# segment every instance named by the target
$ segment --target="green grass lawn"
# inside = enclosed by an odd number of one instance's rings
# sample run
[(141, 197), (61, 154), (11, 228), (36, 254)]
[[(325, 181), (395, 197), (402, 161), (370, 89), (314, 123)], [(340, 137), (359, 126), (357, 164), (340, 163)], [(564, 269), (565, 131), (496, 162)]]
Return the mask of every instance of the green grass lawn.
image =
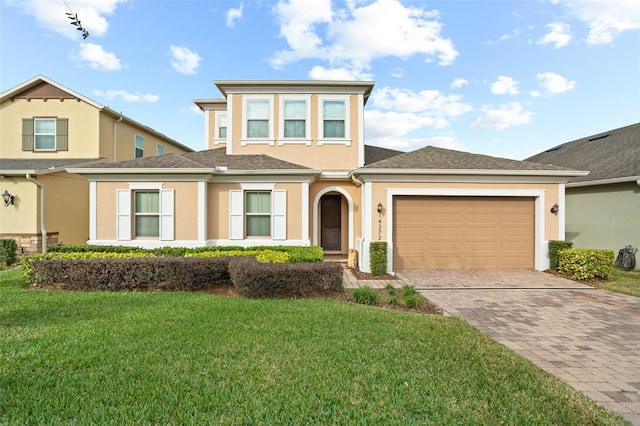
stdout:
[(624, 271), (614, 268), (611, 273), (608, 281), (600, 281), (595, 285), (599, 288), (611, 291), (640, 297), (640, 272), (636, 271)]
[(544, 424), (589, 425), (626, 424), (620, 419), (457, 318), (409, 313), (331, 300), (252, 300), (215, 296), (201, 293), (83, 292), (24, 290), (20, 270), (0, 271), (0, 424), (202, 424), (235, 425), (269, 424), (450, 425)]

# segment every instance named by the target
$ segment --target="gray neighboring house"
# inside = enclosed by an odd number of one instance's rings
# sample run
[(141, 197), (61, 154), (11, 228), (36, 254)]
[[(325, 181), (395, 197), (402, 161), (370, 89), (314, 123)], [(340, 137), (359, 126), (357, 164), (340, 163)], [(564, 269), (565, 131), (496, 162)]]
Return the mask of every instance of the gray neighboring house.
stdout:
[(636, 248), (640, 247), (640, 122), (628, 126), (604, 132), (559, 145), (526, 159), (528, 161), (590, 171), (587, 176), (580, 176), (570, 179), (566, 185), (566, 240), (574, 243), (576, 248), (612, 249), (616, 255), (620, 249), (629, 244)]

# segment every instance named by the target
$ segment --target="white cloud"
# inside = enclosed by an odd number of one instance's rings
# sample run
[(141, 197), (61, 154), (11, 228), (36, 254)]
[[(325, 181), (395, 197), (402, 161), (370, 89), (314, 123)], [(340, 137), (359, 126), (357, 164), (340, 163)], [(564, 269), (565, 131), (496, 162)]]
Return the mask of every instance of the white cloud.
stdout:
[(148, 94), (136, 93), (130, 93), (124, 90), (108, 90), (106, 91), (94, 90), (94, 95), (110, 100), (117, 98), (121, 98), (125, 102), (133, 102), (154, 103), (159, 100), (159, 96), (147, 93)]
[(170, 47), (173, 60), (171, 61), (171, 65), (178, 73), (189, 75), (195, 74), (202, 58), (196, 53), (185, 47), (171, 45)]
[(369, 73), (365, 73), (362, 69), (336, 68), (325, 68), (321, 66), (314, 66), (309, 73), (309, 78), (316, 80), (373, 80), (373, 75)]
[(417, 92), (406, 89), (384, 87), (373, 91), (369, 101), (372, 108), (377, 108), (400, 112), (408, 112), (437, 117), (456, 117), (473, 110), (469, 104), (462, 102), (463, 97), (460, 95), (444, 95), (436, 90), (424, 90)]
[(119, 59), (113, 53), (105, 51), (102, 46), (91, 43), (81, 43), (77, 52), (71, 53), (74, 58), (88, 63), (91, 68), (107, 72), (120, 70), (122, 66)]
[(319, 0), (312, 2), (304, 0), (280, 0), (274, 9), (280, 26), (280, 34), (288, 43), (289, 49), (276, 52), (270, 62), (275, 69), (302, 59), (319, 59), (329, 62), (331, 68), (340, 68), (367, 69), (373, 59), (384, 57), (393, 56), (405, 59), (417, 55), (423, 55), (428, 62), (435, 56), (441, 66), (453, 63), (458, 54), (451, 40), (441, 37), (442, 24), (437, 21), (438, 15), (437, 11), (429, 11), (421, 7), (406, 7), (396, 0), (376, 0), (365, 5), (352, 1), (338, 4), (345, 7), (333, 11), (331, 0)]
[(492, 84), (491, 89), (492, 93), (500, 95), (504, 95), (506, 94), (511, 95), (515, 95), (520, 93), (518, 88), (518, 84), (513, 78), (505, 76), (499, 76), (497, 80)]
[(589, 28), (589, 33), (587, 39), (587, 44), (609, 44), (624, 31), (640, 29), (640, 16), (637, 0), (582, 1), (568, 0), (556, 0), (555, 3), (561, 3), (568, 9), (570, 13), (578, 19), (588, 24)]
[(540, 73), (536, 75), (536, 80), (540, 81), (540, 86), (543, 88), (545, 93), (551, 95), (560, 94), (572, 90), (576, 86), (577, 82), (569, 80), (561, 75), (551, 72), (544, 73)]
[(517, 29), (512, 32), (513, 33), (505, 34), (503, 35), (498, 38), (498, 40), (485, 42), (485, 44), (490, 45), (498, 44), (500, 42), (508, 40), (512, 38), (516, 38), (517, 37), (522, 33), (522, 29)]
[(466, 85), (468, 85), (468, 81), (466, 79), (460, 78), (456, 78), (452, 81), (451, 86), (451, 88), (456, 89), (460, 88)]
[(471, 129), (484, 129), (503, 130), (507, 128), (531, 123), (533, 117), (533, 113), (524, 109), (521, 103), (517, 102), (509, 102), (508, 104), (502, 105), (496, 108), (489, 105), (484, 105), (481, 109), (482, 113), (471, 125)]
[(556, 23), (550, 23), (545, 26), (550, 30), (545, 36), (538, 40), (537, 44), (554, 44), (554, 50), (568, 45), (572, 38), (571, 30), (570, 25), (562, 22), (558, 22)]
[(235, 21), (241, 18), (242, 16), (244, 5), (243, 3), (240, 3), (240, 6), (237, 8), (232, 8), (228, 10), (226, 20), (226, 26), (232, 28), (234, 27), (235, 23)]
[[(21, 8), (26, 14), (31, 15), (35, 18), (38, 25), (45, 29), (53, 31), (73, 40), (80, 40), (81, 34), (70, 22), (66, 14), (69, 10), (63, 1), (26, 0), (19, 2), (8, 2), (9, 7), (14, 4)], [(82, 25), (90, 33), (90, 37), (99, 37), (103, 36), (107, 33), (109, 25), (105, 16), (112, 14), (115, 10), (119, 3), (126, 2), (126, 0), (77, 0), (79, 1), (69, 2), (72, 12), (76, 14)]]

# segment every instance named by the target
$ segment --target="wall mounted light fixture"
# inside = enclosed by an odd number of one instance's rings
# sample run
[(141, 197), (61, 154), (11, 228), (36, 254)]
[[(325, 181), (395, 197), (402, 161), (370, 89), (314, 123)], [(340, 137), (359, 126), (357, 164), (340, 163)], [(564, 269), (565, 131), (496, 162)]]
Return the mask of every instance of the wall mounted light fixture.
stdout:
[(380, 201), (377, 206), (377, 212), (380, 213), (381, 213), (383, 209), (383, 205)]
[(4, 206), (7, 207), (10, 205), (13, 205), (15, 200), (15, 196), (9, 193), (8, 190), (5, 189), (4, 193), (2, 193), (2, 197), (4, 202)]
[(557, 214), (559, 210), (559, 205), (556, 203), (551, 207), (550, 212), (554, 214)]

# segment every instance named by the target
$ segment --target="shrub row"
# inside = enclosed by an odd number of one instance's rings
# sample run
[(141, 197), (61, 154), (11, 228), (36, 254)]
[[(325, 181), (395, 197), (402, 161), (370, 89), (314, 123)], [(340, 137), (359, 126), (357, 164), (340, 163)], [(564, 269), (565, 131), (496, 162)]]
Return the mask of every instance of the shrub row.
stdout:
[(6, 266), (10, 266), (16, 261), (16, 257), (17, 245), (16, 240), (12, 239), (0, 239), (0, 264), (4, 263)]
[(325, 294), (342, 290), (343, 267), (334, 262), (318, 263), (261, 264), (252, 258), (235, 258), (229, 262), (229, 275), (237, 292), (244, 297), (255, 298), (305, 297)]
[(370, 247), (370, 259), (371, 271), (372, 275), (382, 275), (386, 273), (387, 269), (387, 242), (381, 241), (377, 241), (375, 242), (371, 242)]
[(566, 241), (558, 240), (550, 240), (548, 247), (550, 262), (550, 269), (557, 270), (559, 266), (559, 252), (562, 250), (572, 248), (573, 244), (574, 243)]
[(607, 279), (613, 267), (614, 259), (614, 252), (610, 250), (576, 249), (571, 248), (559, 251), (559, 263), (558, 270), (566, 274), (573, 279), (582, 280), (593, 278), (598, 278)]

